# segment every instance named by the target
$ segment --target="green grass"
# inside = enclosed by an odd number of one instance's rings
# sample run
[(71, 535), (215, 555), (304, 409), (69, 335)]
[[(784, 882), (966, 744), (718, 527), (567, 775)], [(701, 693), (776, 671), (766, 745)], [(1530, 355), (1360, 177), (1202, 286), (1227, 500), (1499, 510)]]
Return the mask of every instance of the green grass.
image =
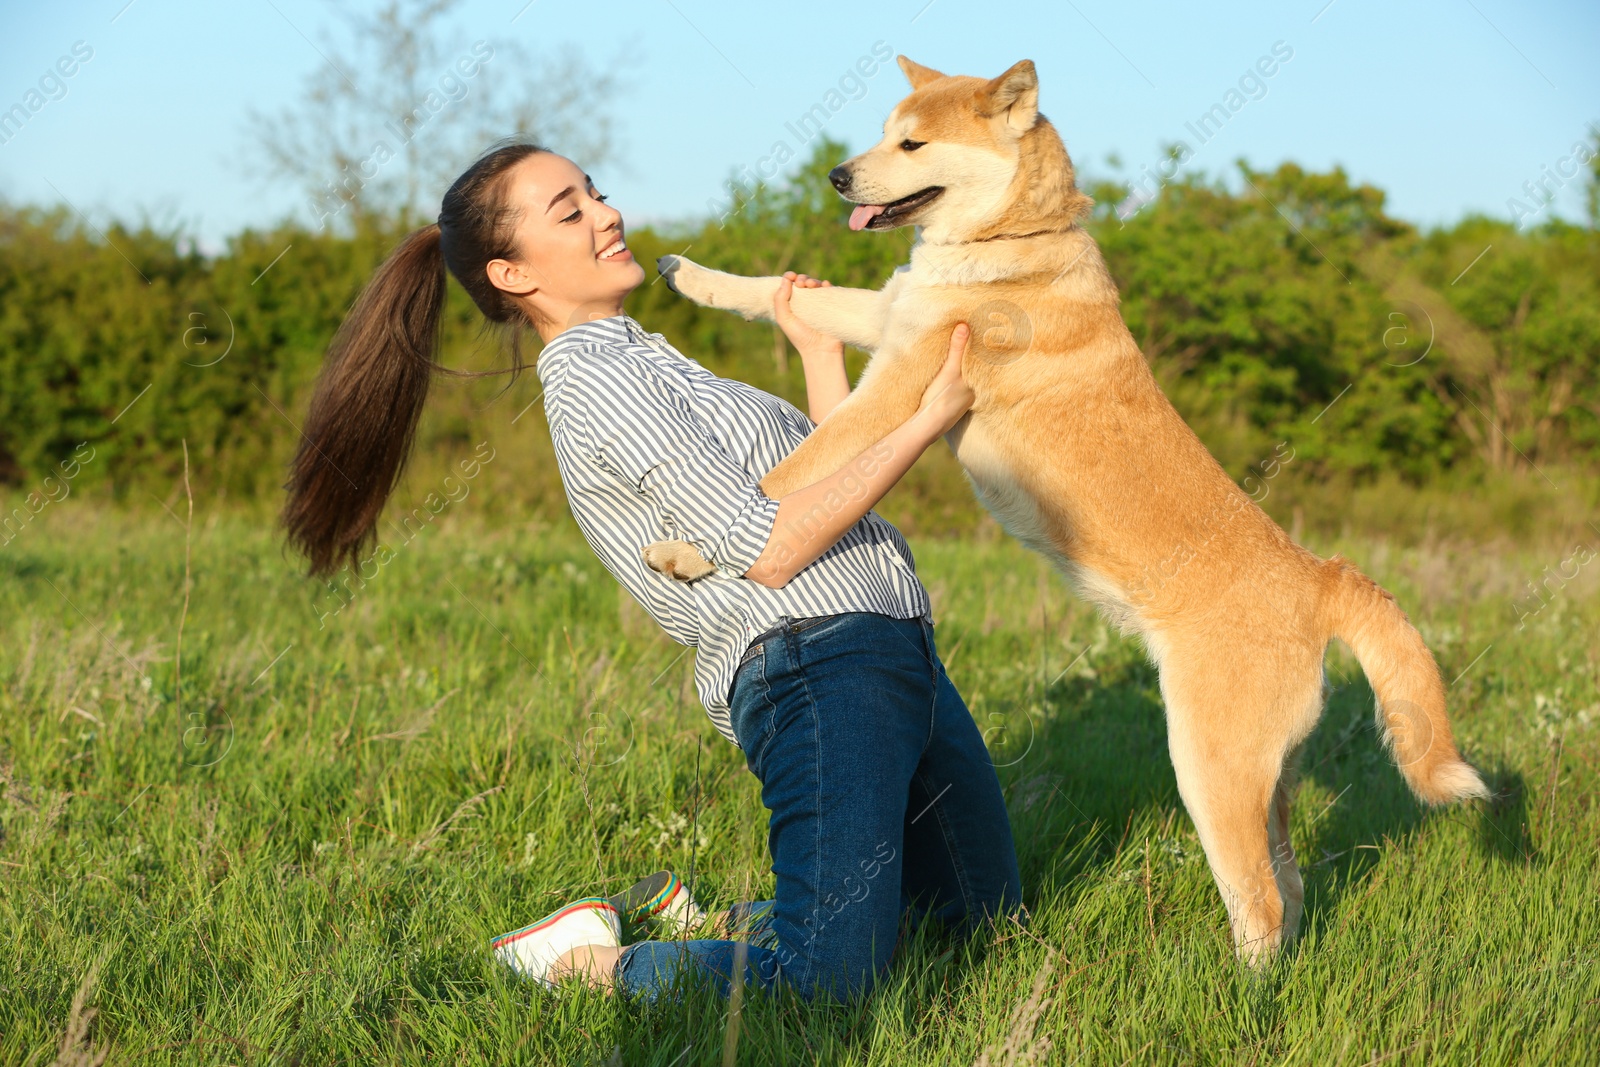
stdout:
[[(739, 753), (714, 734), (694, 696), (689, 661), (623, 596), (569, 526), (473, 525), (471, 511), (435, 524), (319, 629), (315, 587), (298, 577), (264, 524), (222, 511), (194, 522), (192, 594), (184, 616), (184, 528), (162, 512), (142, 517), (76, 502), (52, 508), (0, 554), (0, 1063), (50, 1064), (83, 996), (90, 1045), (110, 1048), (109, 1064), (608, 1063), (672, 1065), (739, 1063), (970, 1063), (1008, 1036), (1054, 1043), (1036, 1062), (1279, 1063), (1595, 1062), (1600, 1059), (1600, 816), (1594, 804), (1600, 773), (1600, 596), (1591, 564), (1518, 632), (1512, 596), (1566, 552), (1509, 554), (1353, 540), (1312, 546), (1348, 554), (1398, 595), (1441, 659), (1462, 744), (1501, 796), (1492, 804), (1425, 812), (1411, 797), (1374, 735), (1368, 687), (1342, 649), (1330, 655), (1330, 707), (1308, 747), (1293, 825), (1309, 895), (1304, 934), (1271, 972), (1255, 977), (1234, 963), (1220, 901), (1174, 787), (1154, 671), (1036, 559), (1008, 542), (916, 542), (949, 671), (989, 735), (1008, 797), (1033, 923), (964, 943), (914, 938), (874, 997), (845, 1007), (751, 998), (731, 1031), (724, 1004), (705, 996), (649, 1007), (578, 992), (551, 998), (494, 965), (486, 941), (572, 897), (613, 890), (664, 865), (695, 874), (701, 902), (716, 904), (766, 892), (765, 815)], [(175, 654), (182, 619), (182, 708)]]

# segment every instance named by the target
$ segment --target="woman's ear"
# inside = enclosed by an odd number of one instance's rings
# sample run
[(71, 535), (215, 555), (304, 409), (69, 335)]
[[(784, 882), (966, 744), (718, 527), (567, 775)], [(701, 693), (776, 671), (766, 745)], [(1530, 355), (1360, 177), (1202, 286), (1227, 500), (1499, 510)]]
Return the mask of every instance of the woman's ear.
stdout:
[(514, 295), (529, 296), (538, 289), (533, 272), (524, 263), (498, 258), (487, 262), (485, 269), (490, 283), (496, 288)]

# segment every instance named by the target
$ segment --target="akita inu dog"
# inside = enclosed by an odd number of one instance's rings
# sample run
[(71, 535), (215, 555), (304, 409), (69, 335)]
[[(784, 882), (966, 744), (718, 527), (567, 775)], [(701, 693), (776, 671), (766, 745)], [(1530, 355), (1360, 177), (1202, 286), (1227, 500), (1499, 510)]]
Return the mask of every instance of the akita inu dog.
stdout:
[[(1336, 636), (1353, 648), (1376, 694), (1379, 725), (1413, 792), (1430, 804), (1489, 794), (1453, 743), (1441, 675), (1431, 654), (1392, 596), (1339, 556), (1325, 561), (1296, 544), (1233, 482), (1165, 398), (1119, 312), (1119, 295), (1093, 239), (1077, 223), (1090, 209), (1058, 133), (1038, 111), (1035, 65), (1024, 60), (993, 80), (942, 74), (901, 57), (913, 91), (889, 113), (881, 143), (835, 168), (829, 178), (853, 208), (851, 229), (921, 228), (909, 262), (881, 289), (797, 288), (791, 307), (809, 325), (874, 354), (857, 387), (804, 443), (760, 481), (765, 494), (778, 498), (837, 471), (911, 416), (945, 358), (952, 327), (965, 320), (974, 331), (963, 369), (977, 402), (948, 438), (982, 501), (1012, 535), (1056, 562), (1080, 595), (1097, 604), (1124, 632), (1140, 635), (1159, 671), (1176, 779), (1228, 911), (1237, 951), (1251, 963), (1265, 963), (1296, 930), (1304, 897), (1287, 826), (1296, 757), (1323, 710), (1325, 646)], [(735, 277), (668, 255), (658, 265), (673, 289), (703, 305), (770, 319), (779, 279)], [(660, 542), (644, 550), (652, 567), (686, 581), (711, 569), (685, 542)]]

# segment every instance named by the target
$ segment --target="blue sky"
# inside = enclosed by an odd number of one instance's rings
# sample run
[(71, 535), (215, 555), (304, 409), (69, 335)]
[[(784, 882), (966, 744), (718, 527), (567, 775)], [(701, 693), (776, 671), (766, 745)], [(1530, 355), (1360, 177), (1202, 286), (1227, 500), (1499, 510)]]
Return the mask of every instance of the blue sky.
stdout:
[[(568, 45), (621, 74), (627, 83), (611, 103), (617, 130), (615, 159), (592, 172), (633, 224), (702, 214), (732, 171), (763, 159), (779, 139), (797, 142), (785, 126), (821, 100), (876, 45), (950, 72), (993, 76), (1021, 57), (1035, 60), (1041, 79), (1041, 108), (1060, 128), (1082, 173), (1106, 175), (1111, 152), (1131, 171), (1158, 161), (1160, 144), (1183, 138), (1197, 151), (1189, 167), (1220, 173), (1242, 156), (1259, 168), (1290, 159), (1319, 170), (1336, 164), (1389, 192), (1391, 212), (1422, 224), (1446, 224), (1472, 211), (1508, 218), (1507, 201), (1557, 163), (1600, 117), (1600, 4), (1495, 0), (1428, 0), (1407, 4), (1361, 0), (1217, 4), (932, 0), (795, 4), (654, 0), (599, 5), (557, 0), (467, 0), (454, 20), (465, 39), (515, 37), (537, 57)], [(320, 0), (107, 0), (12, 7), (0, 43), (0, 109), (14, 105), (79, 40), (94, 53), (0, 151), (0, 196), (13, 202), (70, 202), (100, 224), (110, 217), (183, 224), (214, 249), (227, 234), (303, 211), (300, 190), (265, 183), (244, 121), (248, 106), (269, 110), (293, 96), (322, 59), (317, 49), (339, 25), (334, 6)], [(906, 91), (900, 72), (890, 64), (830, 117), (826, 132), (859, 150), (876, 139), (885, 113)], [(1279, 42), (1293, 53), (1211, 140), (1201, 146), (1186, 129)], [(1581, 185), (1573, 180), (1551, 210), (1581, 218)]]

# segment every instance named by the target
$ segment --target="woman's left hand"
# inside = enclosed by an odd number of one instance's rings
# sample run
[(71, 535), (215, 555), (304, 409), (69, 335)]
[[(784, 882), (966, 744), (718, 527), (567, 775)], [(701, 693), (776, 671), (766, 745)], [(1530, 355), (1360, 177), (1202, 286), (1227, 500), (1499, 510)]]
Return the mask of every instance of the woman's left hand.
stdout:
[(946, 362), (925, 391), (917, 414), (930, 420), (937, 428), (935, 437), (948, 432), (971, 408), (975, 400), (975, 393), (962, 374), (962, 366), (971, 332), (967, 323), (957, 323), (952, 332)]
[(774, 300), (775, 320), (804, 360), (820, 357), (842, 358), (843, 343), (809, 326), (794, 313), (790, 301), (794, 289), (831, 287), (831, 283), (791, 271), (783, 273)]

